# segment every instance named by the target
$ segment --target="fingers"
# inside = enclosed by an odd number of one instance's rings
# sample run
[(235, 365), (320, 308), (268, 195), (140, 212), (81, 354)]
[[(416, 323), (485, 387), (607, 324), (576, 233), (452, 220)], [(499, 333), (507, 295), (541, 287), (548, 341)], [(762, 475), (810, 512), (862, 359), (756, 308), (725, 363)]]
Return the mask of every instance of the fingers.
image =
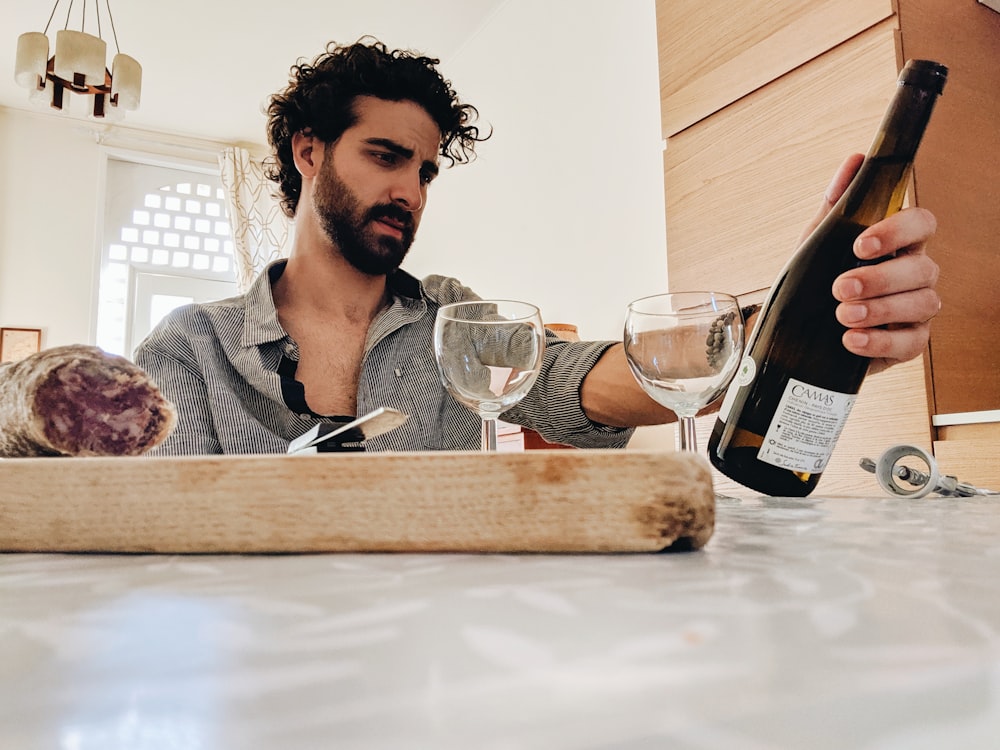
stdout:
[(893, 364), (915, 358), (925, 351), (929, 339), (930, 323), (921, 323), (898, 328), (880, 329), (852, 329), (845, 332), (842, 339), (844, 347), (858, 355), (872, 358), (872, 363), (870, 369), (871, 373), (882, 371)]
[(941, 302), (936, 292), (929, 287), (887, 296), (841, 303), (836, 310), (837, 320), (847, 328), (870, 328), (895, 325), (910, 325), (927, 323), (940, 312)]
[(941, 300), (934, 288), (938, 273), (937, 264), (922, 253), (914, 255), (902, 255), (879, 264), (851, 271), (838, 278), (834, 285), (834, 296), (842, 302), (835, 311), (838, 321), (849, 329), (843, 336), (844, 347), (856, 354), (872, 358), (871, 372), (881, 371), (892, 364), (918, 357), (925, 349), (929, 339), (930, 321), (941, 310)]
[(916, 206), (899, 212), (873, 225), (860, 234), (855, 242), (854, 249), (857, 257), (867, 260), (881, 257), (896, 252), (923, 252), (925, 243), (936, 232), (936, 218), (930, 211)]
[[(870, 300), (922, 289), (932, 290), (936, 285), (939, 274), (939, 265), (921, 251), (914, 254), (905, 253), (880, 263), (852, 269), (840, 275), (834, 282), (832, 290), (835, 298), (841, 302), (849, 302), (859, 300)], [(884, 322), (917, 322), (927, 319), (905, 317)]]
[(899, 361), (907, 360), (919, 355), (925, 348), (929, 339), (930, 323), (924, 323), (896, 329), (853, 329), (846, 332), (843, 337), (845, 348), (856, 354), (876, 359)]
[(930, 321), (941, 310), (941, 300), (934, 288), (939, 277), (939, 266), (925, 254), (925, 244), (937, 228), (934, 216), (924, 209), (910, 208), (888, 217), (865, 230), (855, 242), (854, 252), (861, 259), (866, 260), (895, 255), (882, 262), (849, 270), (835, 280), (832, 294), (841, 302), (836, 311), (837, 320), (849, 330), (843, 335), (843, 344), (850, 352), (873, 359), (870, 371), (877, 372), (893, 364), (917, 357), (926, 349), (929, 339)]

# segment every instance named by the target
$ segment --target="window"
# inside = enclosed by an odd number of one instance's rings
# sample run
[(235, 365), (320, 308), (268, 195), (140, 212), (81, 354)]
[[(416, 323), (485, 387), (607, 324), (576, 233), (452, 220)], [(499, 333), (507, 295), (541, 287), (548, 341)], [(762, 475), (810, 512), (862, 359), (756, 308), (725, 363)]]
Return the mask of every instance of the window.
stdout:
[(165, 315), (182, 304), (223, 298), (237, 294), (233, 248), (224, 191), (217, 173), (188, 167), (163, 167), (109, 156), (98, 299), (96, 344), (107, 351), (131, 357), (136, 346)]

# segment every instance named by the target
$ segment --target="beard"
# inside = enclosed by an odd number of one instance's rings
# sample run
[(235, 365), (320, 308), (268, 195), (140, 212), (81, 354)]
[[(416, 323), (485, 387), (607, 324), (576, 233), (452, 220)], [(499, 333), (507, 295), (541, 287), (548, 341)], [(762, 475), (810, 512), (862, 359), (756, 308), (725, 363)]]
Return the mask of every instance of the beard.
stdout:
[[(379, 204), (364, 210), (355, 194), (339, 176), (334, 168), (331, 160), (327, 159), (322, 167), (314, 195), (314, 206), (325, 233), (352, 267), (370, 276), (386, 275), (394, 271), (400, 266), (415, 238), (415, 231), (412, 214), (394, 204)], [(402, 237), (397, 238), (375, 232), (373, 223), (383, 218), (391, 219), (402, 224)]]

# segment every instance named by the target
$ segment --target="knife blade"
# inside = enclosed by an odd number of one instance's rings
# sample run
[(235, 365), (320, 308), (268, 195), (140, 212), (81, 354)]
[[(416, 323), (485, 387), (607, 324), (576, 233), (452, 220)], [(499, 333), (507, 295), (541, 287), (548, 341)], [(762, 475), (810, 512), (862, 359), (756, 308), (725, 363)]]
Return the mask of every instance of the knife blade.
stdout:
[(318, 452), (317, 445), (332, 440), (337, 443), (358, 442), (384, 434), (404, 424), (410, 415), (388, 407), (381, 407), (352, 421), (340, 425), (325, 423), (318, 424), (292, 441), (288, 448), (288, 454), (314, 453)]

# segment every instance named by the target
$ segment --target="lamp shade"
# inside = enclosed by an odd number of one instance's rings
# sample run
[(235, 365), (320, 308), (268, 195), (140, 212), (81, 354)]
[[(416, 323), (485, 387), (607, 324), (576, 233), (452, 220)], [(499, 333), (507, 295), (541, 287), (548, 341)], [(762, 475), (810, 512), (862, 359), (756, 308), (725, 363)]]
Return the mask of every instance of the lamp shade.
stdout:
[(45, 34), (38, 32), (28, 32), (21, 34), (18, 38), (15, 67), (15, 80), (18, 85), (30, 89), (44, 88), (48, 55), (48, 38)]
[(29, 93), (28, 97), (31, 104), (36, 107), (50, 106), (53, 99), (54, 89), (54, 85), (51, 80), (45, 79), (43, 85), (36, 88), (32, 88)]
[(104, 40), (86, 33), (72, 30), (58, 30), (56, 40), (56, 49), (54, 71), (57, 76), (67, 81), (73, 82), (76, 74), (82, 74), (86, 85), (103, 85), (105, 81), (106, 44)]
[(119, 53), (114, 57), (112, 71), (112, 84), (111, 93), (113, 101), (118, 108), (126, 110), (136, 110), (139, 106), (141, 86), (142, 69), (140, 64), (133, 58), (127, 55)]

